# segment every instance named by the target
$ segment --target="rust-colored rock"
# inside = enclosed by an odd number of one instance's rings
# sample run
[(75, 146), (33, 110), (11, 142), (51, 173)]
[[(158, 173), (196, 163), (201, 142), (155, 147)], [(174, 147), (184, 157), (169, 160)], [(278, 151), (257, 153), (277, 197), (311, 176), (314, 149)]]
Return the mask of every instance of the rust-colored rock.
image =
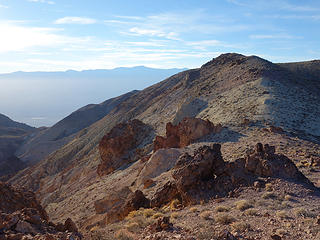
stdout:
[(175, 180), (175, 182), (177, 189), (180, 194), (184, 204), (193, 204), (200, 201), (199, 200), (205, 197), (206, 193), (211, 189), (213, 184), (214, 176), (215, 175), (219, 176), (224, 173), (225, 169), (225, 163), (222, 158), (220, 148), (222, 147), (218, 144), (214, 144), (212, 147), (206, 146), (201, 147), (195, 151), (193, 156), (188, 155), (190, 154), (185, 154), (180, 157), (176, 163), (172, 175)]
[(169, 231), (169, 230), (173, 229), (173, 225), (170, 221), (170, 218), (165, 216), (166, 217), (162, 217), (157, 220), (157, 222), (150, 226), (150, 231), (153, 232)]
[(7, 213), (12, 213), (18, 210), (21, 210), (25, 208), (33, 208), (37, 210), (40, 214), (41, 218), (48, 220), (48, 218), (47, 214), (36, 199), (36, 198), (35, 194), (29, 191), (24, 191), (14, 188), (7, 184), (2, 182), (0, 182), (0, 212)]
[(203, 146), (196, 150), (192, 156), (186, 153), (180, 156), (172, 172), (173, 182), (169, 182), (162, 187), (156, 190), (151, 201), (151, 205), (158, 207), (167, 203), (174, 198), (181, 198), (183, 205), (188, 205), (198, 203), (202, 200), (207, 200), (216, 196), (227, 196), (240, 186), (252, 186), (257, 185), (260, 177), (267, 177), (288, 179), (307, 184), (311, 189), (315, 186), (301, 173), (290, 159), (283, 155), (275, 154), (275, 148), (266, 144), (257, 143), (254, 150), (249, 151), (248, 155), (244, 158), (240, 158), (233, 162), (225, 162), (222, 157), (219, 143), (211, 146)]
[(123, 220), (131, 211), (137, 210), (141, 208), (149, 208), (150, 206), (150, 200), (145, 197), (143, 193), (139, 190), (136, 190), (136, 191), (130, 194), (129, 195), (124, 205), (119, 206), (112, 209), (107, 213), (107, 223), (112, 223)]
[(179, 193), (175, 183), (173, 182), (168, 182), (162, 186), (157, 188), (151, 200), (151, 207), (160, 207), (170, 202), (175, 199), (180, 198), (180, 193)]
[(66, 220), (64, 224), (65, 228), (66, 231), (71, 232), (78, 232), (78, 229), (76, 225), (72, 220), (73, 219), (70, 218), (66, 219)]
[[(104, 136), (99, 144), (99, 149), (101, 160), (102, 160), (98, 167), (97, 172), (99, 176), (103, 176), (112, 172), (123, 165), (130, 163), (137, 160), (141, 157), (141, 152), (143, 152), (141, 149), (142, 145), (148, 144), (144, 141), (152, 134), (152, 128), (139, 120), (135, 119), (126, 123), (121, 123), (112, 128), (110, 132)], [(138, 155), (136, 151), (139, 146)]]
[[(60, 223), (56, 226), (48, 221), (47, 214), (36, 199), (34, 193), (30, 192), (26, 192), (16, 189), (5, 183), (0, 182), (1, 201), (0, 202), (0, 239), (12, 240), (35, 239), (43, 240), (58, 239), (67, 239), (82, 240), (82, 235), (78, 231), (76, 225), (68, 218), (64, 225)], [(73, 232), (69, 234), (64, 232), (65, 231)], [(60, 225), (64, 226), (59, 230)]]
[(275, 147), (267, 144), (264, 145), (260, 143), (257, 143), (255, 150), (248, 154), (245, 159), (245, 168), (248, 172), (252, 173), (257, 176), (268, 177), (276, 177), (292, 179), (298, 180), (312, 185), (312, 183), (301, 173), (293, 162), (289, 158), (284, 155), (279, 154), (275, 154)]
[(156, 136), (154, 143), (154, 151), (163, 148), (180, 148), (184, 147), (197, 140), (211, 133), (217, 133), (221, 131), (222, 127), (220, 124), (216, 126), (208, 120), (204, 120), (199, 118), (184, 118), (178, 125), (174, 125), (169, 122), (166, 126), (166, 137)]

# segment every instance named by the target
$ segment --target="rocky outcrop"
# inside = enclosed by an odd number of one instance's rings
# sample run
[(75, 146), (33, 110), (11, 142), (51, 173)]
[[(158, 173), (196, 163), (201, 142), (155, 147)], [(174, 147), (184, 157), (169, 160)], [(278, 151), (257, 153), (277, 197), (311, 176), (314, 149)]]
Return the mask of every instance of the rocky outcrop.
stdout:
[(180, 198), (184, 205), (189, 205), (218, 196), (225, 196), (232, 194), (233, 190), (242, 186), (252, 186), (261, 177), (281, 178), (307, 184), (310, 188), (314, 187), (312, 183), (302, 174), (291, 160), (283, 155), (275, 154), (275, 147), (258, 143), (254, 149), (246, 151), (249, 153), (244, 158), (240, 158), (233, 162), (225, 162), (222, 157), (220, 148), (220, 144), (214, 144), (211, 146), (203, 146), (196, 150), (192, 156), (186, 153), (181, 155), (172, 171), (172, 176), (175, 182), (169, 182), (156, 191), (151, 201), (151, 205), (156, 207), (166, 204), (176, 198)]
[(132, 193), (130, 189), (127, 187), (125, 187), (116, 192), (111, 192), (104, 197), (103, 199), (99, 200), (94, 203), (95, 211), (98, 214), (109, 212), (113, 209), (120, 209), (121, 206), (123, 206), (129, 194)]
[(0, 239), (13, 239), (17, 240), (28, 239), (46, 240), (51, 239), (57, 239), (66, 240), (68, 239), (81, 240), (82, 236), (79, 232), (75, 224), (70, 218), (66, 220), (64, 224), (58, 224), (56, 225), (50, 222), (45, 211), (35, 198), (35, 195), (31, 192), (25, 192), (17, 190), (6, 184), (0, 182)]
[[(119, 197), (112, 197), (112, 199), (108, 199), (107, 197), (102, 200), (96, 202), (95, 205), (96, 213), (100, 214), (102, 213), (106, 213), (106, 220), (105, 218), (106, 223), (112, 223), (123, 220), (131, 211), (137, 210), (140, 208), (150, 208), (150, 200), (146, 198), (140, 190), (136, 190), (135, 192), (131, 192), (128, 188), (125, 188), (120, 191), (121, 196), (117, 195)], [(127, 194), (126, 198), (123, 197)]]
[(154, 143), (154, 151), (163, 148), (180, 148), (184, 147), (197, 140), (211, 133), (217, 133), (221, 131), (222, 127), (220, 124), (216, 126), (208, 120), (204, 120), (197, 118), (184, 118), (178, 125), (174, 125), (169, 122), (166, 126), (166, 137), (156, 136)]
[(227, 164), (223, 161), (220, 149), (222, 147), (218, 144), (215, 144), (210, 147), (206, 146), (201, 147), (195, 151), (193, 157), (186, 153), (179, 158), (175, 166), (172, 175), (173, 179), (174, 178), (177, 189), (182, 199), (184, 204), (192, 204), (197, 202), (201, 199), (206, 198), (207, 193), (212, 192), (213, 185), (215, 184), (214, 180), (214, 176), (222, 176), (226, 170), (225, 165)]
[(35, 194), (32, 192), (28, 191), (24, 192), (13, 187), (5, 183), (1, 182), (0, 183), (0, 212), (8, 214), (10, 214), (16, 211), (21, 210), (25, 208), (29, 208), (36, 209), (39, 213), (41, 218), (45, 220), (49, 220), (47, 214), (37, 200)]
[(264, 145), (260, 143), (257, 143), (254, 150), (248, 153), (245, 159), (245, 170), (257, 176), (266, 177), (275, 177), (288, 179), (292, 179), (304, 182), (311, 184), (311, 182), (300, 172), (296, 166), (287, 156), (275, 154), (275, 147), (267, 144)]
[(152, 133), (152, 128), (139, 120), (135, 119), (126, 123), (121, 123), (112, 128), (110, 132), (104, 136), (99, 144), (99, 149), (101, 160), (102, 160), (98, 167), (97, 172), (99, 176), (103, 176), (112, 172), (123, 165), (130, 163), (137, 160), (142, 157), (139, 153), (142, 151), (137, 149), (144, 147), (148, 142), (146, 141)]

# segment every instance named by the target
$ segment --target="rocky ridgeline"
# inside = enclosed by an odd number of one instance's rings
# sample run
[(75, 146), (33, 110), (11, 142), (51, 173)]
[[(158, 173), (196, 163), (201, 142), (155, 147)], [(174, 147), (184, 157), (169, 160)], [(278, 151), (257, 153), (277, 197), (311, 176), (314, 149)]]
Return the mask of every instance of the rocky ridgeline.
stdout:
[(49, 221), (46, 211), (44, 210), (36, 199), (35, 194), (31, 192), (24, 192), (14, 188), (7, 184), (0, 182), (0, 240), (67, 240), (71, 239), (78, 240), (82, 240), (82, 235), (80, 234), (74, 222), (69, 218), (63, 223), (55, 224)]

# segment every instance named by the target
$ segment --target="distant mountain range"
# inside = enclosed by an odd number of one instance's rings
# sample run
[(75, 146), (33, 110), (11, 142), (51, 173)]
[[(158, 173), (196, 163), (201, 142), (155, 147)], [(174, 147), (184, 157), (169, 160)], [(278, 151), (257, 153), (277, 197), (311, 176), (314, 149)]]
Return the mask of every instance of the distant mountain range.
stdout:
[(0, 74), (0, 83), (2, 87), (0, 89), (0, 112), (9, 116), (18, 121), (26, 123), (29, 125), (38, 127), (43, 126), (51, 126), (75, 110), (89, 103), (99, 103), (107, 99), (112, 98), (133, 90), (140, 90), (185, 69), (158, 69), (141, 66), (128, 68), (124, 67), (107, 70), (103, 69), (78, 71), (70, 70), (63, 72), (17, 72), (6, 74)]

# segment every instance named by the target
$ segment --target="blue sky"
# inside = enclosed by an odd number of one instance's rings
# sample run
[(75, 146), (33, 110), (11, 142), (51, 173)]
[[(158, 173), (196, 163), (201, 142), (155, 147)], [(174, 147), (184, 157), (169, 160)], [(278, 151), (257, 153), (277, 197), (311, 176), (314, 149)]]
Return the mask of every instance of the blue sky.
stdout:
[(54, 71), (72, 69), (78, 70), (85, 69), (95, 69), (142, 65), (160, 68), (183, 67), (191, 68), (198, 67), (221, 53), (230, 52), (236, 52), (248, 55), (254, 54), (275, 62), (298, 61), (316, 59), (320, 59), (320, 1), (258, 0), (254, 1), (228, 0), (193, 0), (176, 1), (104, 0), (0, 0), (0, 72), (25, 71)]

